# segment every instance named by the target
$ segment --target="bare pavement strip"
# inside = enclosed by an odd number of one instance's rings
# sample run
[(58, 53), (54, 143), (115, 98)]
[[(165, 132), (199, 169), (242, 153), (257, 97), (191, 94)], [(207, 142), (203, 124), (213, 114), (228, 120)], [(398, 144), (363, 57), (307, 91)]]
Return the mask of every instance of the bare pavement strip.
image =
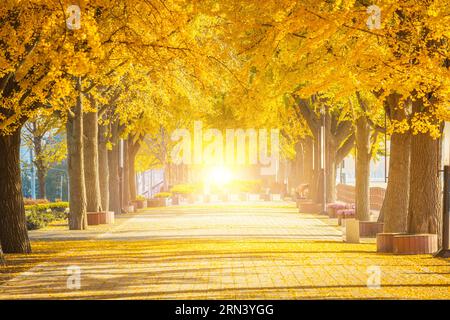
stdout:
[[(64, 246), (64, 249), (53, 255), (47, 260), (3, 283), (0, 287), (0, 299), (320, 299), (327, 298), (350, 299), (361, 298), (378, 299), (419, 298), (450, 299), (450, 260), (435, 259), (428, 255), (414, 256), (377, 255), (373, 241), (356, 244), (343, 244), (341, 230), (334, 221), (322, 216), (298, 213), (292, 202), (266, 203), (247, 203), (198, 205), (148, 209), (137, 214), (119, 216), (116, 226), (85, 231), (47, 230), (29, 232), (34, 245), (40, 247)], [(381, 286), (373, 288), (368, 285), (373, 267), (380, 269)], [(78, 286), (71, 285), (74, 275), (79, 278)]]

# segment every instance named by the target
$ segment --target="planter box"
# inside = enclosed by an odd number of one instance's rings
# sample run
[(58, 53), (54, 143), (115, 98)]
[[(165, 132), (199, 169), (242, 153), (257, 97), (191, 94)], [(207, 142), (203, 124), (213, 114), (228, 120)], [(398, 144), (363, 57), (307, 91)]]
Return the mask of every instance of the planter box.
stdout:
[(360, 229), (360, 236), (362, 237), (375, 238), (378, 233), (382, 233), (383, 231), (384, 223), (382, 223), (374, 221), (360, 221), (359, 225)]
[(172, 197), (172, 205), (179, 205), (181, 201), (181, 197), (177, 195), (176, 195)]
[(311, 202), (313, 201), (311, 199), (301, 198), (303, 199), (297, 199), (296, 201), (296, 205), (298, 209), (300, 204), (300, 203)]
[(260, 195), (258, 194), (249, 194), (248, 197), (248, 201), (260, 201), (261, 199)]
[(187, 196), (181, 195), (180, 195), (178, 199), (178, 205), (182, 205), (190, 203), (189, 202), (189, 198)]
[(158, 199), (147, 199), (147, 206), (148, 208), (152, 208), (157, 207), (159, 202)]
[(302, 213), (320, 213), (322, 210), (322, 204), (318, 204), (313, 202), (301, 202), (303, 203), (299, 203), (299, 212)]
[(167, 198), (156, 198), (148, 200), (148, 206), (151, 207), (166, 207), (168, 202)]
[(106, 219), (107, 221), (107, 214), (104, 210), (103, 212), (98, 212), (99, 216), (99, 224), (107, 224)]
[(270, 200), (273, 201), (279, 201), (283, 200), (281, 198), (281, 194), (270, 194)]
[(159, 201), (159, 206), (164, 207), (168, 206), (170, 202), (170, 199), (168, 198), (162, 198), (158, 199)]
[(437, 234), (407, 234), (405, 235), (397, 235), (393, 237), (393, 254), (432, 254), (438, 250), (437, 238)]
[(108, 224), (114, 224), (115, 222), (115, 213), (112, 211), (109, 211), (105, 212), (105, 223)]
[(261, 200), (266, 201), (270, 201), (270, 195), (268, 194), (261, 194), (260, 196)]
[(394, 236), (402, 235), (405, 233), (379, 233), (376, 235), (377, 251), (377, 252), (386, 253), (392, 253), (393, 251), (393, 244)]
[(142, 209), (146, 207), (147, 205), (146, 200), (134, 200), (130, 202), (132, 203), (131, 204), (137, 209)]
[(124, 211), (126, 213), (133, 213), (135, 212), (135, 208), (134, 205), (127, 205), (129, 206), (125, 206)]
[(101, 212), (87, 212), (87, 222), (88, 226), (97, 225), (99, 225), (101, 222)]
[(87, 212), (87, 217), (88, 225), (111, 224), (114, 224), (115, 221), (114, 216), (114, 212), (112, 211), (104, 211), (102, 212)]

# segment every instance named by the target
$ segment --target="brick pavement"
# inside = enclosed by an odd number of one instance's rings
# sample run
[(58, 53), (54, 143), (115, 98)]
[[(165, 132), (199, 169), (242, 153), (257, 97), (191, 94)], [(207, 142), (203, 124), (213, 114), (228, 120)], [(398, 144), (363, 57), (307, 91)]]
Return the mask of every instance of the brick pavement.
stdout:
[[(323, 217), (297, 213), (293, 204), (279, 203), (260, 204), (246, 204), (173, 207), (161, 209), (151, 209), (132, 216), (123, 216), (118, 219), (118, 224), (111, 229), (77, 233), (72, 231), (42, 231), (30, 233), (37, 247), (64, 246), (64, 250), (56, 254), (52, 258), (17, 276), (0, 286), (0, 299), (40, 298), (87, 299), (252, 299), (353, 298), (450, 298), (450, 261), (426, 256), (397, 256), (376, 254), (374, 243), (348, 244), (342, 243), (341, 230), (331, 221)], [(67, 285), (69, 265), (80, 267), (80, 289), (69, 289)], [(381, 271), (381, 285), (379, 289), (366, 287), (373, 266)]]

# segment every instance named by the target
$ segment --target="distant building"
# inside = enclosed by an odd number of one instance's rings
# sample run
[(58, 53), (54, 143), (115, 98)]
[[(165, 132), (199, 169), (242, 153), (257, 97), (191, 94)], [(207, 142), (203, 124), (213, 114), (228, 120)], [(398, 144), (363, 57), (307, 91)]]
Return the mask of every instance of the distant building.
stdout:
[[(370, 164), (370, 184), (373, 186), (385, 186), (387, 181), (387, 180), (384, 178), (388, 176), (388, 165), (389, 157), (380, 156), (376, 161), (372, 160)], [(355, 158), (352, 156), (347, 156), (342, 163), (338, 165), (337, 172), (337, 183), (340, 183), (354, 185), (356, 180), (355, 177)]]
[(160, 192), (163, 187), (164, 183), (164, 169), (153, 169), (140, 173), (138, 173), (136, 178), (137, 186), (137, 193), (147, 198), (152, 198), (156, 193)]

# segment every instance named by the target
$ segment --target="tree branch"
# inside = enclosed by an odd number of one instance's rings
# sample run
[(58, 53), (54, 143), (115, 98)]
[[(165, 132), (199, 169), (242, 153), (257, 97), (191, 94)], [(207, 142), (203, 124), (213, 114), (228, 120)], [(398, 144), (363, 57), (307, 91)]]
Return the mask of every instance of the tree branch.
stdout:
[(294, 95), (294, 98), (297, 104), (298, 108), (298, 109), (310, 128), (311, 132), (315, 135), (316, 135), (320, 127), (320, 120), (317, 116), (311, 109), (309, 104), (306, 99), (302, 99), (297, 96)]
[(353, 132), (348, 138), (339, 148), (336, 154), (336, 163), (339, 163), (343, 161), (343, 160), (349, 153), (353, 148), (355, 143), (355, 135)]

